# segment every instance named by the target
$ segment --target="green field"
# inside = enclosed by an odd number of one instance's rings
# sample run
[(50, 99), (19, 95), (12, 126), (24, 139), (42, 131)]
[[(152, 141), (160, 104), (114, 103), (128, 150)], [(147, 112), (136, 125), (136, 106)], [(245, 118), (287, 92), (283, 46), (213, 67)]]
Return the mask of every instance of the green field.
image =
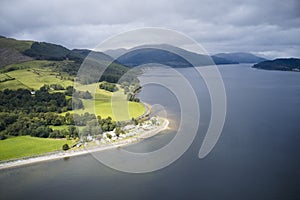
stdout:
[(93, 113), (94, 113), (98, 116), (99, 115), (103, 118), (105, 118), (109, 116), (114, 120), (119, 121), (129, 120), (133, 117), (135, 118), (145, 113), (145, 109), (143, 105), (144, 104), (133, 102), (124, 101), (116, 102), (105, 102), (97, 100), (83, 100), (83, 102), (85, 109), (83, 110), (74, 110), (69, 113), (73, 113), (82, 114), (86, 112)]
[(49, 152), (57, 151), (62, 149), (62, 145), (67, 143), (69, 146), (75, 143), (75, 141), (73, 140), (57, 139), (49, 139), (26, 136), (17, 136), (19, 137), (15, 137), (9, 138), (5, 140), (0, 140), (0, 160), (7, 160), (17, 158), (25, 157), (42, 154)]
[(145, 109), (142, 103), (130, 102), (126, 100), (126, 95), (124, 95), (124, 91), (119, 86), (117, 91), (112, 93), (98, 88), (99, 83), (93, 83), (95, 84), (83, 85), (79, 85), (75, 88), (83, 91), (87, 90), (91, 92), (94, 91), (94, 98), (89, 100), (82, 100), (85, 110), (74, 110), (70, 112), (73, 113), (82, 114), (86, 112), (93, 113), (100, 116), (103, 118), (110, 116), (113, 120), (120, 121), (130, 120), (133, 116), (135, 118), (145, 113)]
[(52, 70), (50, 66), (55, 62), (50, 61), (39, 60), (29, 61), (18, 64), (14, 64), (6, 66), (3, 70), (6, 70), (12, 68), (17, 69), (12, 71), (6, 72), (1, 74), (1, 77), (8, 76), (16, 79), (0, 83), (0, 90), (7, 89), (13, 89), (24, 88), (37, 90), (45, 84), (58, 83), (65, 87), (70, 86), (68, 85), (73, 85), (73, 82), (69, 80), (64, 80), (65, 78), (59, 75), (59, 73)]
[[(73, 85), (73, 81), (67, 80), (69, 75), (57, 73), (53, 69), (53, 65), (61, 65), (68, 61), (59, 62), (40, 60), (34, 60), (16, 64), (8, 65), (1, 69), (5, 72), (0, 73), (0, 81), (9, 78), (14, 78), (14, 80), (5, 81), (0, 83), (0, 90), (9, 89), (16, 89), (21, 88), (37, 90), (45, 84), (51, 84), (58, 83), (65, 87)], [(104, 118), (109, 116), (118, 121), (128, 120), (133, 117), (135, 118), (141, 115), (145, 112), (145, 108), (141, 103), (131, 102), (127, 101), (123, 90), (119, 87), (118, 91), (113, 93), (100, 89), (99, 88), (99, 83), (93, 83), (95, 84), (84, 85), (76, 84), (75, 89), (83, 91), (89, 91), (94, 94), (93, 99), (89, 100), (82, 99), (85, 109), (81, 110), (71, 111), (71, 113), (75, 113), (82, 114), (86, 112), (94, 113)], [(8, 71), (11, 67), (15, 70)]]

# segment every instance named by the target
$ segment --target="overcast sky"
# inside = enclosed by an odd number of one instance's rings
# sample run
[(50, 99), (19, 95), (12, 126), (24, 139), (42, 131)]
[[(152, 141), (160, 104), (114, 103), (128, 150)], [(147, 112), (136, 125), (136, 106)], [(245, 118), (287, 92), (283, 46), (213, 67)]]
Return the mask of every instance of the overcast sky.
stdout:
[(91, 0), (39, 0), (0, 0), (0, 35), (16, 38), (50, 42), (61, 44), (69, 48), (93, 48), (105, 39), (119, 33), (141, 27), (160, 27), (177, 30), (191, 37), (201, 44), (209, 53), (245, 51), (264, 55), (270, 58), (291, 56), (300, 57), (300, 0), (156, 0)]

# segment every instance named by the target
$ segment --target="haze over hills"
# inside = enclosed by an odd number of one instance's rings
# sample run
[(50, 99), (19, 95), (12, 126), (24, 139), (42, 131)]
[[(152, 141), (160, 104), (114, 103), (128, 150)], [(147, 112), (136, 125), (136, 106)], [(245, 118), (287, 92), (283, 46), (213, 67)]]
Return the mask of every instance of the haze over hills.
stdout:
[(14, 63), (18, 63), (30, 60), (48, 60), (59, 61), (68, 60), (73, 61), (72, 65), (73, 75), (74, 75), (85, 58), (89, 55), (89, 57), (102, 62), (113, 62), (120, 70), (112, 70), (119, 75), (121, 74), (116, 71), (127, 71), (125, 66), (132, 67), (149, 63), (158, 63), (175, 67), (181, 67), (202, 66), (216, 64), (227, 64), (250, 63), (256, 63), (267, 60), (265, 58), (259, 57), (249, 53), (222, 53), (210, 56), (193, 52), (167, 44), (149, 45), (138, 46), (131, 49), (113, 49), (102, 52), (98, 52), (87, 49), (75, 49), (71, 50), (58, 44), (53, 44), (45, 42), (25, 41), (16, 40), (11, 38), (0, 37), (0, 66), (5, 66)]
[[(105, 53), (117, 59), (121, 63), (128, 66), (132, 67), (148, 63), (158, 63), (168, 65), (175, 67), (190, 67), (191, 65), (198, 66), (212, 65), (213, 61), (217, 64), (237, 64), (237, 62), (233, 62), (229, 60), (215, 56), (210, 57), (210, 56), (193, 52), (167, 44), (159, 44), (157, 45), (144, 45), (136, 47), (129, 49), (121, 49), (109, 50), (105, 51)], [(191, 63), (186, 62), (190, 61)]]
[(249, 53), (240, 52), (238, 53), (223, 53), (217, 54), (210, 56), (189, 51), (171, 45), (163, 44), (158, 45), (144, 45), (128, 49), (121, 48), (123, 49), (108, 50), (104, 52), (112, 57), (116, 58), (120, 63), (133, 67), (141, 64), (157, 62), (161, 64), (167, 64), (172, 65), (175, 67), (189, 67), (190, 65), (179, 56), (183, 57), (188, 60), (192, 61), (194, 66), (198, 66), (211, 65), (213, 60), (216, 65), (227, 64), (250, 63), (256, 63), (267, 60), (265, 58), (259, 57)]
[(240, 52), (236, 52), (234, 53), (223, 53), (215, 54), (214, 56), (228, 60), (233, 61), (231, 62), (244, 63), (257, 63), (268, 60), (262, 57), (257, 56), (250, 53)]

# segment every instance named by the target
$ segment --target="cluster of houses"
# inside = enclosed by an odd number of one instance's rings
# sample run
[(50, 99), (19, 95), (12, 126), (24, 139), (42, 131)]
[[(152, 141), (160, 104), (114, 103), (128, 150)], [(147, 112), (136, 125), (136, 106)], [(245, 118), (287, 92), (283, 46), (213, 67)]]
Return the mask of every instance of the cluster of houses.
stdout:
[(160, 125), (160, 122), (157, 117), (153, 117), (149, 120), (145, 121), (140, 124), (136, 125), (131, 124), (127, 125), (121, 129), (124, 131), (122, 135), (122, 132), (118, 137), (115, 131), (115, 130), (107, 132), (104, 132), (100, 141), (102, 143), (108, 143), (113, 142), (117, 140), (127, 138), (132, 137), (144, 132), (152, 129)]
[(110, 143), (118, 140), (127, 138), (135, 136), (146, 131), (148, 131), (160, 125), (160, 122), (157, 117), (151, 117), (150, 119), (141, 123), (137, 125), (130, 124), (123, 127), (118, 135), (115, 128), (113, 131), (105, 132), (103, 133), (101, 138), (97, 137), (94, 137), (90, 135), (87, 136), (86, 139), (88, 142), (95, 141), (97, 145), (98, 144), (102, 143), (103, 144)]

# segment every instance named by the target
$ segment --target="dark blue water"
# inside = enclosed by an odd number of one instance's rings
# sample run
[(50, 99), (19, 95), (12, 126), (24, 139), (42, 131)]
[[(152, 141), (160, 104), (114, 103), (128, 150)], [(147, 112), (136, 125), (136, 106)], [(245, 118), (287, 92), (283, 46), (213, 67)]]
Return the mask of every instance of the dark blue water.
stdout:
[[(221, 199), (232, 199), (279, 200), (300, 199), (300, 73), (267, 71), (251, 69), (249, 65), (219, 66), (224, 81), (227, 95), (227, 116), (222, 134), (216, 146), (208, 156), (200, 160), (197, 155), (210, 119), (210, 103), (207, 91), (201, 78), (193, 76), (188, 69), (184, 69), (192, 83), (200, 102), (201, 118), (198, 134), (192, 145), (182, 157), (168, 167), (155, 172), (144, 174), (129, 174), (113, 170), (101, 164), (90, 155), (74, 157), (67, 160), (60, 160), (52, 161), (0, 171), (0, 199), (126, 199), (205, 199), (210, 200)], [(144, 100), (152, 104), (160, 104), (167, 112), (171, 122), (170, 126), (174, 129), (158, 135), (126, 149), (141, 152), (158, 149), (167, 143), (173, 138), (180, 119), (180, 111), (178, 103), (170, 91), (156, 85), (149, 85), (144, 88), (140, 96)]]

